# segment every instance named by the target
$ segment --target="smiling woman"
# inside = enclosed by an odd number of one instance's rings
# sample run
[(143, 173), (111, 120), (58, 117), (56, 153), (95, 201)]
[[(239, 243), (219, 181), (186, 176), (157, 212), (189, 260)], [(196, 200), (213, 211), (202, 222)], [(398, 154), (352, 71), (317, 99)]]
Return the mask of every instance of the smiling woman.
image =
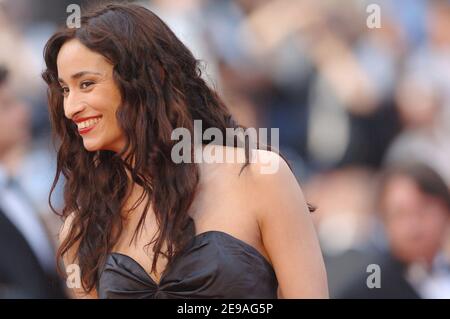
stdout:
[[(171, 160), (171, 151), (176, 142), (171, 139), (171, 133), (178, 128), (185, 128), (192, 133), (195, 119), (202, 121), (202, 130), (216, 128), (225, 135), (227, 128), (238, 128), (227, 108), (215, 92), (202, 79), (197, 60), (164, 23), (152, 12), (138, 5), (104, 5), (82, 17), (80, 28), (59, 31), (49, 39), (44, 54), (47, 67), (42, 76), (49, 86), (48, 95), (53, 129), (61, 140), (54, 186), (62, 173), (65, 178), (65, 206), (62, 213), (65, 222), (60, 234), (61, 242), (58, 254), (66, 266), (75, 262), (80, 268), (82, 286), (74, 291), (77, 297), (95, 296), (107, 298), (226, 298), (327, 297), (327, 282), (321, 253), (309, 212), (300, 188), (287, 163), (274, 152), (257, 150), (258, 154), (281, 163), (273, 174), (261, 174), (261, 161), (250, 161), (247, 147), (237, 147), (240, 156), (246, 158), (245, 163), (176, 163)], [(235, 147), (224, 141), (220, 148)]]

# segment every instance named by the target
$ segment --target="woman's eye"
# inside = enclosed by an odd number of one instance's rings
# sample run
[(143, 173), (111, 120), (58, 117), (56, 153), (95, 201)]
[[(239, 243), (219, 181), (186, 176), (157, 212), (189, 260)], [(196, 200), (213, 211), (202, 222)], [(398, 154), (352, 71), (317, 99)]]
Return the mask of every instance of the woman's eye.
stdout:
[(89, 81), (84, 81), (86, 82), (82, 82), (80, 86), (82, 88), (80, 89), (85, 89), (92, 85), (93, 84), (94, 84), (93, 82)]

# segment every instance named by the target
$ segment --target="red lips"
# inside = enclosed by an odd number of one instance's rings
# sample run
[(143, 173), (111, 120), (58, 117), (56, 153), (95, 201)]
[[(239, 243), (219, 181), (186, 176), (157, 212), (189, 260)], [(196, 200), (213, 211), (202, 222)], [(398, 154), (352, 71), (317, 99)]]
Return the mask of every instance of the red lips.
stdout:
[[(92, 116), (90, 117), (83, 117), (74, 119), (75, 124), (76, 123), (80, 123), (84, 121), (86, 121), (90, 119), (101, 118), (101, 116)], [(89, 127), (78, 129), (78, 132), (82, 135), (87, 133), (93, 129), (96, 125), (98, 122)]]

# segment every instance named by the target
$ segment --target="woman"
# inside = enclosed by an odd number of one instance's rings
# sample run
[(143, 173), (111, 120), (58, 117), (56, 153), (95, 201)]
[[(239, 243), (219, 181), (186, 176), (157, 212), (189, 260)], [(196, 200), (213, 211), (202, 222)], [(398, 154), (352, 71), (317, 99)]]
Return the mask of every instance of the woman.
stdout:
[(222, 132), (235, 125), (225, 105), (200, 76), (197, 60), (158, 17), (143, 7), (129, 4), (104, 6), (83, 17), (81, 27), (57, 32), (47, 43), (44, 54), (47, 68), (42, 75), (49, 87), (49, 103), (53, 128), (61, 140), (55, 186), (61, 173), (65, 176), (65, 205), (62, 215), (65, 221), (60, 234), (61, 244), (58, 255), (66, 265), (77, 264), (81, 271), (81, 286), (74, 290), (76, 297), (125, 298), (270, 298), (327, 297), (327, 283), (322, 257), (308, 210), (298, 184), (286, 163), (274, 152), (257, 150), (257, 157), (264, 156), (281, 163), (275, 174), (261, 174), (261, 161), (249, 162), (249, 151), (228, 145), (202, 146), (212, 153), (232, 148), (245, 163), (237, 160), (230, 163), (176, 163), (170, 156), (176, 142), (170, 138), (175, 128), (185, 128), (193, 132), (193, 120), (201, 120), (203, 129), (217, 128)]

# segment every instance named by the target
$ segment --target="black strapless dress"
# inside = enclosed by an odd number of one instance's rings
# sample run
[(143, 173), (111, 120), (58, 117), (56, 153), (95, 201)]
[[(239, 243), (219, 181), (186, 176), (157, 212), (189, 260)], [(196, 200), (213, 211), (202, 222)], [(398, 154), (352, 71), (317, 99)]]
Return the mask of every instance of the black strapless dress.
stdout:
[(177, 256), (169, 269), (161, 278), (159, 283), (155, 282), (141, 265), (129, 256), (118, 253), (110, 253), (100, 274), (97, 289), (99, 298), (231, 298), (277, 298), (277, 292), (278, 284), (274, 270), (267, 260), (252, 246), (224, 232), (218, 231), (207, 231), (194, 237), (186, 249)]

